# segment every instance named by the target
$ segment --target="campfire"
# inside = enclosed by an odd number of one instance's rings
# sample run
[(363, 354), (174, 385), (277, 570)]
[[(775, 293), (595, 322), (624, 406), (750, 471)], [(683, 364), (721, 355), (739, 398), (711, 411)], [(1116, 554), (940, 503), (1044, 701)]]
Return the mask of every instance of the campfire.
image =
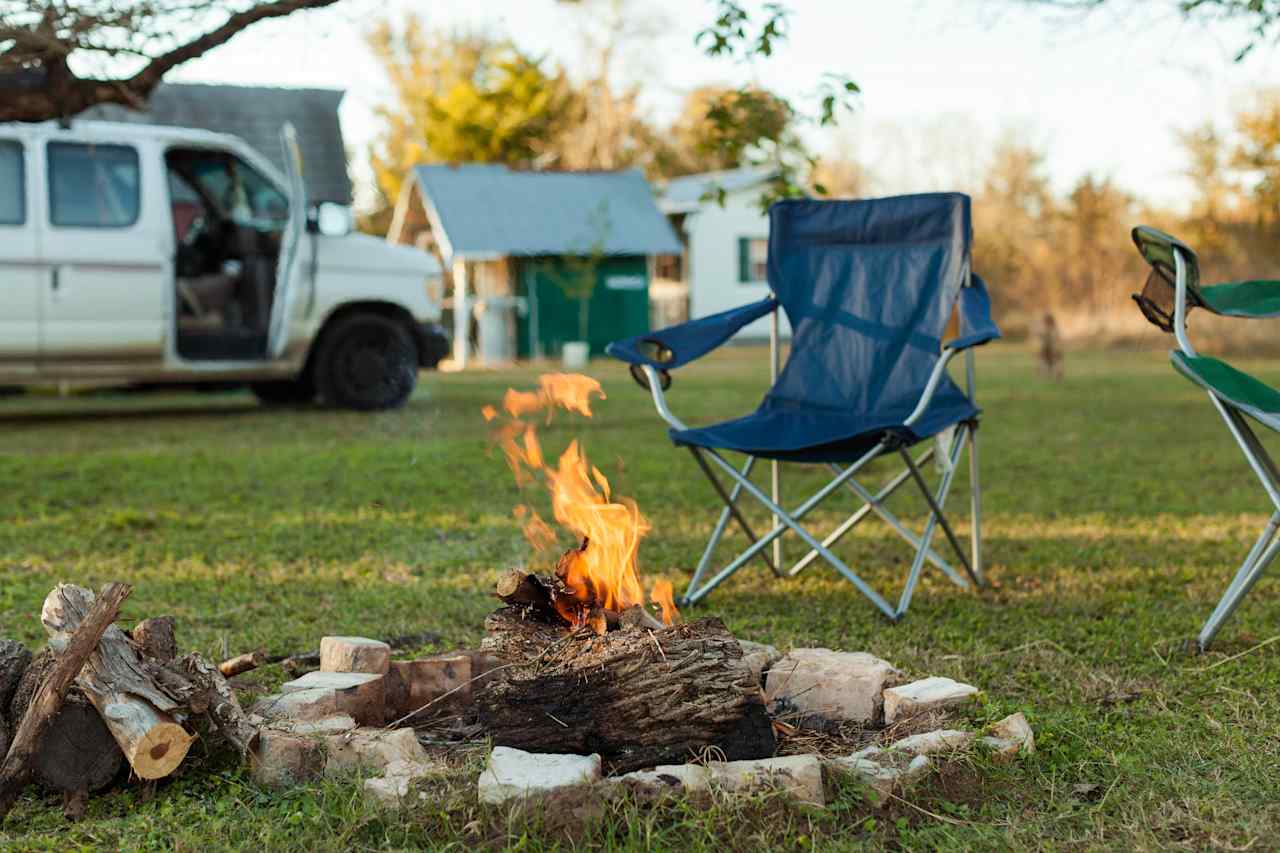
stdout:
[[(679, 618), (669, 582), (659, 580), (653, 584), (649, 600), (661, 608), (661, 622), (655, 622), (644, 610), (645, 598), (638, 568), (639, 544), (651, 528), (634, 501), (625, 497), (614, 500), (607, 477), (588, 461), (577, 440), (571, 441), (554, 468), (546, 464), (534, 422), (524, 416), (545, 414), (548, 422), (557, 407), (590, 418), (592, 397), (606, 397), (598, 381), (586, 376), (569, 374), (548, 374), (541, 376), (538, 391), (522, 392), (510, 388), (501, 403), (507, 419), (497, 423), (496, 438), (503, 450), (518, 485), (524, 486), (540, 478), (545, 482), (556, 521), (580, 539), (581, 545), (564, 553), (556, 563), (554, 576), (542, 579), (532, 575), (518, 581), (506, 581), (498, 594), (510, 604), (525, 606), (554, 623), (556, 615), (569, 629), (588, 625), (598, 636), (621, 624), (621, 613), (639, 609), (628, 618), (655, 628), (674, 624)], [(537, 553), (549, 551), (557, 541), (556, 534), (529, 504), (520, 503), (513, 512), (522, 521), (526, 538)], [(501, 415), (492, 405), (481, 410), (487, 422), (497, 422)]]
[[(646, 594), (638, 564), (640, 542), (651, 528), (633, 499), (614, 496), (606, 475), (590, 463), (578, 440), (571, 441), (553, 466), (547, 462), (537, 432), (537, 421), (549, 422), (557, 408), (591, 418), (591, 402), (605, 396), (598, 381), (582, 375), (547, 374), (533, 391), (508, 390), (499, 408), (487, 405), (482, 411), (520, 487), (544, 483), (555, 521), (579, 542), (561, 554), (547, 573), (513, 569), (498, 582), (495, 595), (506, 605), (488, 618), (485, 645), (506, 667), (476, 696), (482, 723), (499, 745), (553, 752), (599, 752), (611, 769), (628, 770), (691, 757), (712, 750), (732, 759), (771, 756), (776, 744), (758, 682), (742, 664), (741, 646), (717, 618), (682, 623), (669, 581), (654, 581)], [(550, 566), (558, 534), (527, 501), (513, 510), (531, 547)]]

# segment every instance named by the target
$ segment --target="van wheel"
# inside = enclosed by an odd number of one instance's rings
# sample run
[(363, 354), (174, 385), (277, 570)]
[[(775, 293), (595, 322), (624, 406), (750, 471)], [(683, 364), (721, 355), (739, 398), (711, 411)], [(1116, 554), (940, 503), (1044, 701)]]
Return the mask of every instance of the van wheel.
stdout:
[(283, 380), (255, 382), (250, 384), (250, 389), (260, 402), (266, 405), (275, 405), (282, 406), (307, 404), (314, 400), (316, 393), (313, 383), (303, 378), (295, 380)]
[(315, 379), (322, 398), (329, 404), (357, 410), (374, 410), (395, 408), (404, 404), (415, 388), (417, 377), (417, 350), (409, 332), (403, 325), (381, 315), (361, 313), (342, 318), (322, 336), (315, 362)]

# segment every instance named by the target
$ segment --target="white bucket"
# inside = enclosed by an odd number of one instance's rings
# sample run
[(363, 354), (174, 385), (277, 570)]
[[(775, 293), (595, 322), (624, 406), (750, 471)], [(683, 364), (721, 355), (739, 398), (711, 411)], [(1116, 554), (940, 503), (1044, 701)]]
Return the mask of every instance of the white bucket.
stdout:
[(589, 343), (580, 341), (564, 342), (562, 350), (562, 364), (566, 369), (581, 370), (587, 367), (589, 360)]

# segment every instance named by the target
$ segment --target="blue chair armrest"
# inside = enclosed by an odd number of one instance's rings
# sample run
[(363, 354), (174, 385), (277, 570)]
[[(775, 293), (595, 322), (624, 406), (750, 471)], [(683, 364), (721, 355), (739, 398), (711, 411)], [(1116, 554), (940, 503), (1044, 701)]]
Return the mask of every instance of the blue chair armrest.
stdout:
[(743, 327), (776, 309), (778, 303), (772, 296), (764, 300), (660, 330), (608, 344), (605, 352), (613, 357), (637, 366), (649, 365), (660, 370), (672, 370), (697, 359), (720, 346)]
[(945, 348), (959, 350), (983, 344), (1001, 337), (1001, 333), (991, 317), (991, 304), (985, 281), (975, 273), (971, 277), (971, 281), (968, 286), (961, 288), (958, 304), (960, 336), (945, 344)]

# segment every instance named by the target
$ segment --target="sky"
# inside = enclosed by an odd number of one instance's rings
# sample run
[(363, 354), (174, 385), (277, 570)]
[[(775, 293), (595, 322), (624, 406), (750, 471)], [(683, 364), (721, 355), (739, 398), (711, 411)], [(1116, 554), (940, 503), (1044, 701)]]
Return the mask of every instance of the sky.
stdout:
[[(621, 75), (643, 82), (644, 102), (657, 117), (672, 117), (684, 93), (701, 84), (755, 82), (803, 104), (827, 71), (850, 76), (863, 88), (856, 110), (837, 130), (808, 130), (808, 141), (815, 150), (841, 150), (869, 166), (879, 193), (949, 189), (972, 190), (991, 146), (1005, 134), (1015, 134), (1043, 149), (1054, 188), (1063, 191), (1085, 174), (1112, 179), (1146, 200), (1178, 207), (1186, 202), (1185, 160), (1174, 134), (1212, 119), (1224, 128), (1258, 87), (1280, 83), (1280, 53), (1266, 45), (1240, 64), (1231, 60), (1244, 39), (1243, 28), (1186, 22), (1174, 12), (1172, 0), (1114, 0), (1116, 9), (1082, 15), (1046, 12), (1021, 0), (791, 0), (791, 35), (772, 58), (744, 64), (703, 56), (694, 37), (714, 16), (711, 0), (636, 0), (630, 6), (661, 34), (630, 56)], [(574, 5), (547, 0), (345, 0), (333, 7), (265, 22), (169, 76), (168, 80), (344, 88), (342, 119), (357, 184), (368, 181), (365, 150), (377, 132), (376, 107), (388, 100), (390, 89), (362, 39), (375, 20), (415, 12), (431, 27), (484, 31), (513, 39), (522, 47), (580, 74), (584, 67), (580, 33), (583, 13)]]

